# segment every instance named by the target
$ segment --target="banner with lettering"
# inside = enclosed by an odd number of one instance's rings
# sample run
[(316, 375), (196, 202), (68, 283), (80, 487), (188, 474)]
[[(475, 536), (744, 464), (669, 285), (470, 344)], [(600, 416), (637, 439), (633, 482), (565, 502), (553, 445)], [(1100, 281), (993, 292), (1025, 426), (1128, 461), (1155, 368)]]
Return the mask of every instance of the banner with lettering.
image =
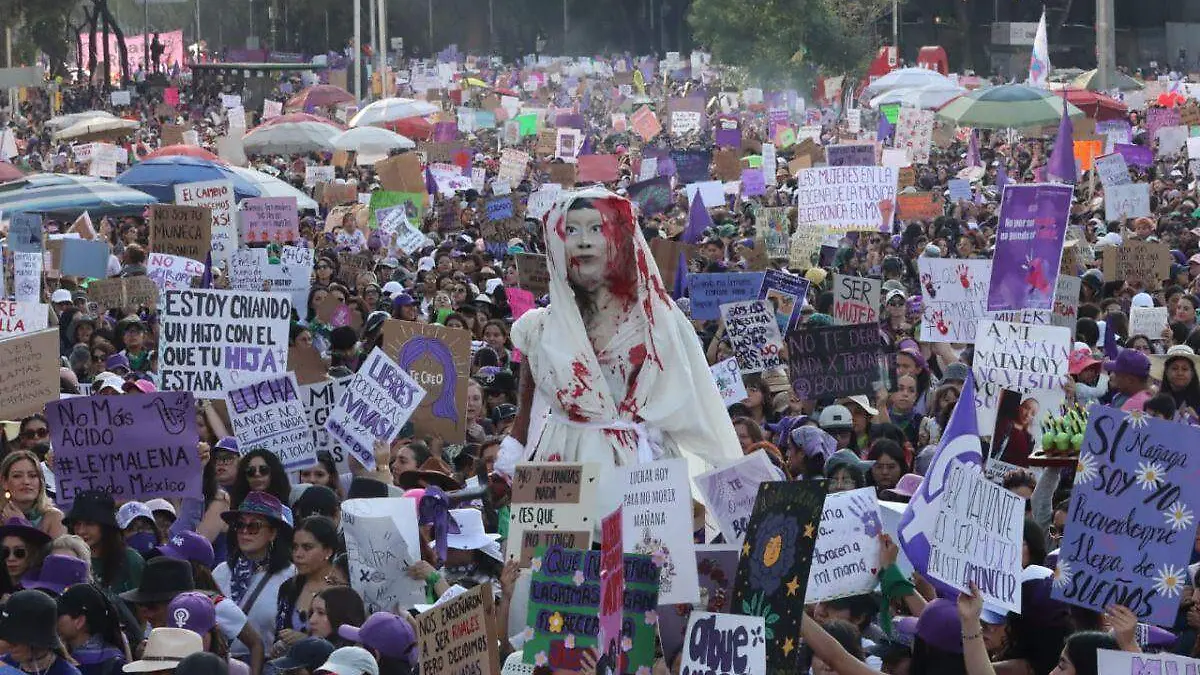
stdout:
[(926, 342), (974, 343), (978, 320), (987, 317), (987, 297), (992, 264), (992, 260), (930, 258), (922, 256), (917, 259), (923, 302), (920, 341)]
[(1015, 184), (1006, 186), (1002, 197), (987, 307), (989, 311), (1052, 308), (1073, 194), (1073, 186), (1056, 184)]
[(699, 600), (697, 571), (694, 565), (694, 547), (690, 484), (687, 460), (681, 458), (617, 467), (614, 474), (617, 485), (623, 490), (622, 517), (624, 552), (651, 556), (660, 569), (659, 600), (660, 604), (693, 603)]
[(789, 372), (794, 390), (801, 399), (815, 399), (827, 396), (849, 396), (873, 391), (880, 377), (879, 358), (881, 351), (881, 341), (878, 324), (859, 324), (844, 326), (822, 326), (812, 327), (800, 326), (788, 333), (787, 338)]
[(189, 183), (181, 183), (174, 186), (176, 204), (182, 206), (206, 207), (211, 210), (211, 250), (214, 263), (224, 262), (238, 249), (238, 238), (237, 223), (235, 219), (235, 194), (232, 180), (215, 180)]
[(559, 546), (586, 550), (590, 547), (594, 526), (593, 518), (600, 468), (598, 464), (576, 464), (557, 462), (518, 463), (513, 478), (509, 528), (506, 543), (506, 560), (517, 559), (522, 567), (528, 567), (538, 548), (542, 546)]
[(425, 390), (377, 346), (366, 358), (344, 392), (337, 406), (326, 421), (326, 429), (344, 445), (353, 456), (369, 470), (375, 468), (374, 441), (393, 442), (426, 394)]
[(289, 372), (281, 376), (273, 376), (226, 392), (225, 399), (235, 435), (243, 454), (253, 448), (265, 448), (277, 456), (288, 471), (310, 467), (316, 463), (316, 453), (312, 435), (307, 425), (307, 414), (299, 394), (299, 387), (293, 374)]
[(738, 361), (739, 367), (743, 374), (761, 373), (784, 365), (782, 339), (777, 321), (779, 315), (767, 300), (757, 299), (720, 305), (725, 326), (727, 338)]

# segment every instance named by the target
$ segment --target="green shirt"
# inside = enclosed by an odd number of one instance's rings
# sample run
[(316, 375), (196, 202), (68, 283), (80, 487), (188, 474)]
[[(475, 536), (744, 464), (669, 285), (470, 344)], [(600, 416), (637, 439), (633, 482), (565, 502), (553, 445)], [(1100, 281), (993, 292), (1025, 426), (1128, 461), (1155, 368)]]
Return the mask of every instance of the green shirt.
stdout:
[[(111, 584), (105, 584), (106, 588), (116, 594), (137, 589), (141, 582), (145, 561), (137, 551), (126, 548), (125, 553), (125, 562), (124, 567)], [(99, 558), (92, 557), (92, 564), (93, 577), (98, 580), (104, 579), (103, 561)]]

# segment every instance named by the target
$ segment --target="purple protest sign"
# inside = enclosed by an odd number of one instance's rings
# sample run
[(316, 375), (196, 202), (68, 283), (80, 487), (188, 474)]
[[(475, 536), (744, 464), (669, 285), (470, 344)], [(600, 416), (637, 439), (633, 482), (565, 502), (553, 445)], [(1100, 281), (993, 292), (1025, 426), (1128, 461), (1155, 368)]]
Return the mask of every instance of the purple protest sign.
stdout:
[(452, 142), (456, 139), (458, 131), (456, 122), (437, 122), (434, 128), (434, 142)]
[(1179, 111), (1173, 108), (1152, 108), (1147, 111), (1147, 117), (1146, 126), (1148, 139), (1152, 139), (1156, 138), (1158, 129), (1164, 127), (1177, 126), (1181, 124), (1181, 119)]
[(1175, 618), (1184, 587), (1190, 585), (1188, 566), (1196, 532), (1194, 497), (1191, 491), (1196, 469), (1187, 465), (1192, 459), (1185, 450), (1200, 442), (1200, 429), (1103, 406), (1093, 406), (1090, 411), (1080, 451), (1051, 597), (1071, 604), (1102, 611), (1114, 603), (1126, 605), (1144, 622), (1170, 626)]
[(246, 198), (241, 204), (241, 220), (243, 240), (247, 243), (289, 243), (299, 240), (299, 216), (296, 197)]
[(57, 482), (56, 502), (63, 506), (71, 504), (78, 493), (89, 490), (103, 490), (119, 501), (166, 497), (201, 497), (201, 465), (197, 445), (199, 441), (195, 413), (195, 400), (191, 392), (161, 392), (152, 394), (79, 397), (46, 404), (46, 410), (51, 440), (55, 449), (53, 467)]
[(1052, 184), (1008, 185), (1003, 193), (987, 306), (988, 311), (1010, 311), (1026, 309), (1052, 309), (1072, 195), (1072, 186)]
[(1143, 168), (1153, 166), (1154, 160), (1153, 150), (1151, 148), (1139, 145), (1129, 144), (1114, 144), (1114, 150), (1125, 158), (1126, 162), (1129, 166), (1137, 166)]
[(743, 169), (741, 177), (742, 191), (743, 195), (748, 196), (759, 196), (765, 194), (766, 187), (765, 182), (765, 177), (762, 169), (756, 168)]
[(741, 131), (738, 118), (735, 116), (721, 116), (716, 119), (714, 126), (715, 133), (714, 134), (715, 143), (717, 147), (726, 147), (741, 148)]

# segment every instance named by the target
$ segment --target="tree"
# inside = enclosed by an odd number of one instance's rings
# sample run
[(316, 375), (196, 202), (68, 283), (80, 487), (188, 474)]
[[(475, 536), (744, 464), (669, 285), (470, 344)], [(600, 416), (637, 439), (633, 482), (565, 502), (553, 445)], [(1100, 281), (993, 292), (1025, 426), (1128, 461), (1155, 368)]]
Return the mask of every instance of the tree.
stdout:
[(871, 55), (875, 44), (872, 25), (891, 5), (885, 0), (694, 0), (688, 19), (697, 42), (708, 47), (717, 61), (745, 68), (756, 78), (767, 82), (783, 80), (798, 83), (809, 80), (817, 68), (842, 73), (862, 68)]

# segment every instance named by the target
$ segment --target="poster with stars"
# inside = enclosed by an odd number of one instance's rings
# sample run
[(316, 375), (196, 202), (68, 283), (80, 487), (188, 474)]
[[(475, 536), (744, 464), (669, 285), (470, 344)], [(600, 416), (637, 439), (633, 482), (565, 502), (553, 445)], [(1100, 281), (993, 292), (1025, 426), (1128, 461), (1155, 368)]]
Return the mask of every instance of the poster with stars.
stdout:
[(1058, 564), (1054, 572), (1052, 598), (1101, 612), (1114, 602), (1128, 606), (1142, 622), (1170, 626), (1174, 620), (1184, 586), (1188, 585), (1188, 566), (1195, 539), (1195, 481), (1199, 466), (1187, 450), (1200, 444), (1200, 429), (1098, 405), (1092, 406), (1076, 469)]
[(798, 672), (797, 661), (806, 590), (826, 492), (824, 480), (761, 483), (742, 547), (733, 589), (732, 613), (763, 617), (766, 641), (767, 664), (766, 675)]

